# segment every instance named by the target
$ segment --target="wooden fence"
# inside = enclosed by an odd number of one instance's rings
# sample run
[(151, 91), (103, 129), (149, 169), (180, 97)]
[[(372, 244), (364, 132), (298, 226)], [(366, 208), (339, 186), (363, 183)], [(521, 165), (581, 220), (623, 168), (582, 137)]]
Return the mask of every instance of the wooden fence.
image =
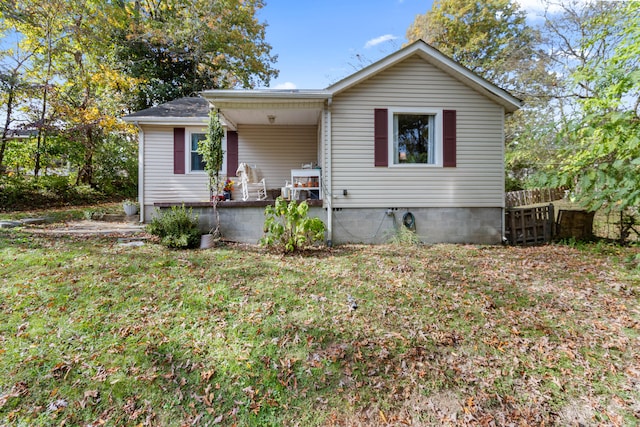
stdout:
[(593, 224), (595, 212), (590, 212), (582, 210), (564, 210), (560, 209), (558, 213), (558, 218), (556, 228), (555, 237), (561, 239), (574, 238), (580, 240), (588, 240), (593, 238)]
[(554, 189), (548, 188), (538, 189), (515, 191), (505, 193), (505, 204), (507, 208), (546, 203), (552, 202), (564, 198), (565, 192), (564, 188), (556, 188)]
[(554, 208), (553, 204), (530, 208), (507, 208), (505, 211), (505, 236), (509, 244), (514, 245), (535, 245), (549, 242), (553, 238), (555, 225)]

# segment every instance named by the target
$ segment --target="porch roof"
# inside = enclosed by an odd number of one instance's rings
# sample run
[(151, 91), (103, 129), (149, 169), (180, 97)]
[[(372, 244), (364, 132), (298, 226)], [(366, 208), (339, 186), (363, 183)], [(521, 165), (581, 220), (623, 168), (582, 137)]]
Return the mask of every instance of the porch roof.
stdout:
[(237, 124), (284, 125), (316, 125), (326, 102), (331, 96), (330, 91), (320, 90), (278, 90), (265, 89), (261, 90), (209, 90), (202, 92), (202, 96), (210, 102), (215, 108), (219, 109), (225, 121), (230, 129), (237, 129)]

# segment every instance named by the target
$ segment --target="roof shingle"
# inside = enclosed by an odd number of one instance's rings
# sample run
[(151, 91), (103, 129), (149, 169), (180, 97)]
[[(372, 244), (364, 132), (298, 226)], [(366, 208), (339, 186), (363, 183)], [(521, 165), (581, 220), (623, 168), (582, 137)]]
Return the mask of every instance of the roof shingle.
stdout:
[(203, 98), (197, 97), (184, 97), (162, 104), (129, 114), (124, 118), (149, 117), (186, 118), (204, 118), (208, 117), (210, 106), (209, 102)]

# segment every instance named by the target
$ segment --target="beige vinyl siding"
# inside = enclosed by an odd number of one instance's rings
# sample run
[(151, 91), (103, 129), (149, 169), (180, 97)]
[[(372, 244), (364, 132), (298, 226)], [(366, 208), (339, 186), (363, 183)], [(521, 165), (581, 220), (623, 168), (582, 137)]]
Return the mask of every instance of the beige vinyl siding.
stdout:
[(275, 125), (261, 126), (239, 125), (238, 130), (238, 163), (244, 162), (250, 165), (256, 165), (260, 179), (264, 176), (267, 188), (272, 189), (278, 189), (284, 186), (286, 181), (291, 181), (291, 169), (300, 168), (302, 164), (314, 162), (318, 162), (318, 126), (281, 126)]
[[(144, 205), (152, 205), (157, 202), (192, 202), (207, 201), (209, 197), (209, 191), (207, 187), (207, 175), (203, 172), (190, 173), (188, 161), (185, 165), (186, 174), (173, 174), (173, 126), (151, 126), (145, 125), (143, 128), (145, 137), (144, 180), (145, 189), (144, 194)], [(206, 128), (186, 127), (187, 132), (186, 136), (187, 152), (189, 148), (189, 131), (196, 132), (206, 132)]]
[[(418, 57), (414, 56), (334, 97), (332, 105), (332, 188), (334, 207), (503, 207), (504, 176), (503, 155), (503, 108)], [(374, 167), (374, 108), (393, 108), (451, 109), (457, 111), (457, 168), (448, 168), (433, 166), (401, 167)], [(342, 196), (344, 188), (349, 191), (347, 196)]]

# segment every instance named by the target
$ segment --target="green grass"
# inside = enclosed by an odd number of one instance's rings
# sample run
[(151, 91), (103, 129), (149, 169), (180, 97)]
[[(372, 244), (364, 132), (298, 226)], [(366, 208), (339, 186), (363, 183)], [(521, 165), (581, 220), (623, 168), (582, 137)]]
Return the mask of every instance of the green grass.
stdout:
[[(262, 426), (476, 424), (492, 421), (497, 424), (638, 424), (640, 361), (637, 265), (620, 261), (637, 258), (638, 248), (545, 246), (530, 248), (435, 245), (346, 246), (286, 258), (252, 246), (230, 245), (213, 250), (173, 251), (152, 243), (139, 247), (119, 246), (115, 237), (80, 238), (33, 235), (21, 230), (0, 230), (0, 425), (212, 425)], [(348, 294), (357, 300), (358, 310), (349, 311)], [(587, 408), (576, 415), (575, 407)]]

